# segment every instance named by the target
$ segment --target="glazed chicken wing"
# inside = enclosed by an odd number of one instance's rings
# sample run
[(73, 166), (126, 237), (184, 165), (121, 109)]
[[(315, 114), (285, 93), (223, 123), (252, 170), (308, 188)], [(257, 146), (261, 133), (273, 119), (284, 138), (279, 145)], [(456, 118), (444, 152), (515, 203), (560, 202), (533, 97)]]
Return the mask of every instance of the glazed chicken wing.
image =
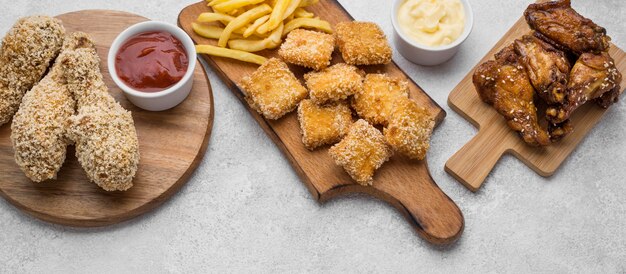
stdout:
[(521, 38), (514, 41), (516, 53), (520, 56), (520, 61), (524, 66), (532, 84), (541, 98), (549, 104), (563, 103), (567, 86), (567, 79), (570, 67), (569, 61), (566, 58), (564, 53), (545, 42), (532, 35), (526, 35)]
[(587, 53), (582, 54), (577, 61), (570, 72), (568, 85), (565, 102), (561, 105), (549, 107), (546, 112), (549, 120), (554, 123), (559, 123), (569, 118), (572, 113), (580, 106), (588, 101), (596, 99), (601, 106), (607, 107), (615, 101), (620, 93), (620, 89), (619, 85), (622, 77), (621, 73), (616, 69), (614, 61), (605, 51), (599, 54)]
[(493, 106), (507, 121), (508, 126), (519, 133), (525, 142), (534, 146), (544, 146), (550, 144), (550, 138), (548, 133), (539, 126), (534, 99), (535, 92), (514, 50), (514, 46), (510, 45), (495, 55), (496, 61), (490, 60), (480, 65), (476, 70), (473, 76), (473, 82), (480, 97), (484, 102)]
[(579, 55), (585, 52), (597, 52), (606, 51), (609, 47), (610, 37), (606, 35), (606, 30), (593, 22), (577, 13), (571, 6), (570, 0), (559, 0), (533, 4), (529, 5), (524, 14), (528, 24), (533, 30), (537, 31), (537, 35), (558, 47), (562, 47)]

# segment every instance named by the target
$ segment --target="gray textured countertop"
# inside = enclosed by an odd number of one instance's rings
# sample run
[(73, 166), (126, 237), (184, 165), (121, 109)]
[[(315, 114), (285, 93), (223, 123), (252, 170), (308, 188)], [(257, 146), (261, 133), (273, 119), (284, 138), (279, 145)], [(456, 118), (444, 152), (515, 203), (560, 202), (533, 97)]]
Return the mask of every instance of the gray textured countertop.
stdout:
[[(246, 271), (262, 269), (270, 271), (429, 272), (626, 272), (626, 137), (626, 103), (622, 102), (613, 107), (556, 174), (550, 178), (542, 178), (511, 156), (502, 158), (479, 192), (471, 193), (442, 170), (446, 160), (476, 133), (476, 129), (447, 106), (447, 94), (512, 25), (531, 1), (472, 0), (475, 18), (474, 31), (453, 60), (441, 66), (428, 68), (410, 64), (396, 52), (394, 60), (447, 111), (448, 115), (434, 135), (428, 159), (432, 175), (439, 185), (459, 206), (464, 213), (466, 225), (463, 236), (456, 244), (446, 247), (432, 246), (420, 238), (396, 210), (384, 203), (366, 196), (353, 196), (336, 199), (321, 205), (314, 200), (281, 153), (217, 76), (209, 70), (215, 101), (215, 121), (208, 151), (197, 171), (177, 195), (156, 210), (136, 219), (114, 226), (96, 229), (76, 229), (47, 224), (25, 215), (2, 199), (0, 205), (0, 271), (30, 272), (65, 271), (73, 272), (106, 271)], [(18, 17), (41, 13), (54, 15), (80, 9), (115, 9), (129, 11), (154, 19), (175, 23), (178, 11), (195, 1), (131, 1), (115, 0), (103, 1), (1, 0), (0, 33), (4, 34)], [(626, 13), (626, 2), (619, 0), (586, 1), (573, 0), (575, 8), (607, 29), (617, 45), (626, 48), (626, 34), (623, 18)], [(358, 20), (374, 20), (391, 36), (390, 1), (342, 1), (342, 5)]]

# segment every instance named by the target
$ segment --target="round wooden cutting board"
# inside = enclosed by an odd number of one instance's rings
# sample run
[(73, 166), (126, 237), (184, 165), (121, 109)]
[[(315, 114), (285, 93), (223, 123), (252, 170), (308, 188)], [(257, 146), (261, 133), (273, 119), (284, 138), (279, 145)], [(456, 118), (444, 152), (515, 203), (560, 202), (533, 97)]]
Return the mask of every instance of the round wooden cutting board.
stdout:
[(158, 206), (179, 190), (197, 167), (206, 151), (212, 126), (213, 116), (213, 100), (210, 86), (202, 65), (198, 63), (195, 69), (193, 88), (188, 98), (175, 108), (161, 112), (152, 112), (139, 109), (130, 103), (111, 79), (106, 64), (106, 58), (110, 44), (121, 31), (134, 24), (149, 19), (125, 12), (101, 10), (86, 10), (59, 15), (68, 33), (76, 31), (82, 31), (90, 34), (96, 42), (98, 53), (102, 61), (100, 67), (110, 92), (123, 107), (131, 111), (138, 134), (141, 157), (133, 188), (125, 192), (105, 192), (89, 181), (76, 159), (73, 146), (69, 147), (66, 161), (58, 174), (58, 179), (38, 184), (33, 183), (23, 174), (14, 161), (14, 152), (10, 139), (10, 123), (0, 127), (0, 194), (18, 208), (40, 219), (54, 223), (73, 226), (89, 227), (111, 225), (140, 215)]

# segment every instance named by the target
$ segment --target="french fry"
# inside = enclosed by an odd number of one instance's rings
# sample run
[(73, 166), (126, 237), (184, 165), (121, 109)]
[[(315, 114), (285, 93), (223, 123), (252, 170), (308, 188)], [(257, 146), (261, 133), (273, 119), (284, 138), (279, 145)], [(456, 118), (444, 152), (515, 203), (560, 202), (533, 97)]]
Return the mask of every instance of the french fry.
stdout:
[(243, 27), (252, 21), (257, 19), (271, 12), (271, 8), (268, 4), (263, 4), (249, 10), (245, 12), (241, 15), (230, 22), (229, 22), (218, 41), (218, 47), (226, 47), (229, 39), (232, 32), (239, 28)]
[(212, 0), (206, 5), (211, 6), (212, 6), (222, 3), (229, 1), (230, 0)]
[(201, 13), (198, 17), (196, 21), (202, 23), (207, 23), (214, 22), (218, 21), (226, 24), (230, 22), (236, 18), (234, 17), (229, 15), (218, 13), (208, 12), (204, 12), (206, 13)]
[(222, 12), (228, 12), (249, 5), (259, 4), (260, 3), (265, 1), (263, 0), (230, 0), (225, 2), (214, 5), (213, 8)]
[(269, 41), (274, 43), (275, 44), (280, 44), (282, 35), (284, 29), (284, 25), (285, 24), (281, 23), (278, 28), (275, 29), (272, 33), (267, 39)]
[(283, 36), (287, 35), (290, 32), (295, 29), (304, 27), (305, 28), (312, 28), (317, 29), (323, 31), (327, 33), (333, 33), (332, 27), (329, 22), (315, 18), (296, 18), (287, 23), (284, 28), (283, 32)]
[[(192, 28), (196, 34), (197, 34), (203, 37), (211, 39), (219, 39), (219, 38), (222, 34), (224, 30), (223, 28), (217, 26), (200, 24), (198, 23), (192, 23)], [(244, 38), (240, 34), (234, 33), (230, 35), (232, 38), (237, 39)]]
[(264, 57), (251, 53), (239, 50), (228, 49), (214, 46), (210, 45), (196, 45), (196, 51), (201, 54), (206, 54), (221, 57), (230, 58), (246, 62), (253, 63), (260, 65), (264, 64), (268, 60)]
[(291, 1), (286, 9), (282, 19), (283, 21), (293, 14), (298, 7), (301, 1), (302, 0), (291, 0)]
[(299, 6), (300, 7), (307, 7), (318, 3), (320, 1), (318, 0), (302, 0), (302, 1)]
[(235, 50), (239, 50), (247, 52), (255, 52), (260, 51), (266, 49), (268, 45), (268, 41), (266, 39), (260, 40), (235, 39), (233, 40), (228, 41), (228, 47)]
[(269, 19), (270, 15), (265, 15), (255, 20), (255, 22), (246, 29), (243, 34), (243, 37), (246, 38), (250, 36), (256, 31), (259, 26), (265, 23)]
[(270, 18), (266, 23), (262, 25), (258, 28), (257, 33), (264, 34), (275, 29), (282, 21), (285, 13), (289, 5), (290, 0), (278, 0), (273, 8)]
[(294, 13), (296, 18), (313, 18), (315, 15), (312, 13), (307, 11), (303, 8), (298, 8)]

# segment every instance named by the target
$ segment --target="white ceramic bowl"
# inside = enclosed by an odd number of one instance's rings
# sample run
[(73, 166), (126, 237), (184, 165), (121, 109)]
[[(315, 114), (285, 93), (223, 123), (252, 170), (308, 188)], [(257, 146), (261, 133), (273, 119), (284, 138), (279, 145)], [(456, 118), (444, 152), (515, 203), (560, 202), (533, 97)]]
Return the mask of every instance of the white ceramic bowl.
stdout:
[(391, 17), (394, 30), (394, 40), (396, 47), (400, 54), (410, 61), (416, 64), (428, 66), (438, 65), (445, 62), (453, 57), (458, 51), (460, 46), (466, 39), (469, 35), (473, 27), (473, 12), (468, 0), (460, 0), (464, 8), (465, 14), (465, 23), (464, 30), (460, 37), (450, 44), (438, 47), (432, 47), (420, 44), (416, 42), (404, 33), (399, 24), (397, 16), (399, 7), (407, 0), (394, 0)]
[[(143, 109), (151, 111), (160, 111), (170, 109), (181, 103), (188, 95), (191, 90), (193, 82), (193, 76), (196, 64), (196, 52), (194, 43), (188, 35), (181, 29), (171, 24), (157, 21), (146, 21), (134, 25), (121, 32), (114, 40), (109, 51), (108, 58), (108, 66), (110, 74), (115, 83), (121, 88), (128, 99), (137, 106)], [(169, 33), (181, 41), (186, 51), (188, 59), (188, 67), (186, 73), (180, 81), (171, 87), (161, 91), (155, 92), (144, 92), (138, 91), (127, 85), (121, 80), (117, 74), (115, 67), (115, 61), (116, 55), (120, 47), (132, 36), (141, 33), (152, 31), (164, 31)]]

